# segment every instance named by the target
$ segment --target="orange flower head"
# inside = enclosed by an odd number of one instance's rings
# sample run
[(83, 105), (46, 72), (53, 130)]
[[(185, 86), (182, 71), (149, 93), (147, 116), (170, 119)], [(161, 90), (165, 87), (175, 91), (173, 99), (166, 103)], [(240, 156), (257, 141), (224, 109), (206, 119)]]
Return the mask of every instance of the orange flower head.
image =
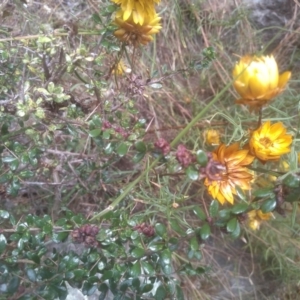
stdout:
[(205, 140), (207, 144), (211, 146), (215, 145), (219, 145), (220, 143), (220, 134), (218, 130), (210, 129), (209, 129), (205, 131), (203, 135), (204, 135)]
[(253, 210), (247, 213), (248, 219), (248, 225), (252, 230), (256, 230), (259, 229), (262, 222), (270, 219), (272, 215), (269, 211), (269, 213), (264, 213), (260, 210)]
[(233, 70), (233, 77), (236, 78), (234, 84), (235, 89), (241, 97), (236, 103), (241, 104), (249, 105), (251, 109), (257, 110), (266, 104), (284, 90), (287, 83), (291, 76), (291, 72), (287, 71), (279, 75), (278, 67), (273, 55), (259, 57), (246, 55), (240, 59), (240, 60), (235, 66)]
[(124, 12), (121, 10), (116, 13), (115, 23), (119, 28), (113, 33), (117, 38), (123, 42), (125, 42), (137, 46), (140, 44), (145, 45), (149, 42), (153, 40), (153, 35), (159, 32), (161, 28), (160, 21), (161, 19), (155, 12), (153, 16), (147, 15), (144, 20), (143, 25), (136, 24), (133, 19), (132, 14), (128, 19), (124, 20), (123, 16)]
[(250, 153), (255, 156), (263, 162), (270, 161), (274, 161), (278, 160), (282, 155), (290, 152), (290, 147), (292, 143), (292, 136), (286, 133), (286, 129), (281, 122), (276, 123), (272, 125), (270, 121), (268, 121), (263, 124), (256, 130), (252, 134), (250, 138), (249, 143)]
[(238, 186), (244, 190), (250, 190), (250, 183), (253, 178), (253, 176), (245, 166), (251, 164), (254, 158), (253, 156), (249, 154), (249, 150), (241, 149), (240, 150), (239, 143), (235, 143), (229, 146), (222, 144), (212, 153), (212, 158), (209, 162), (206, 168), (206, 178), (204, 183), (207, 188), (208, 192), (211, 196), (222, 204), (226, 202), (233, 204), (234, 202), (234, 196), (236, 193), (236, 186)]
[(131, 18), (132, 22), (135, 24), (144, 25), (145, 22), (147, 18), (154, 18), (155, 14), (155, 4), (159, 3), (161, 1), (159, 0), (112, 0), (112, 3), (113, 2), (120, 5), (122, 12), (123, 10), (122, 17), (123, 21), (125, 21)]

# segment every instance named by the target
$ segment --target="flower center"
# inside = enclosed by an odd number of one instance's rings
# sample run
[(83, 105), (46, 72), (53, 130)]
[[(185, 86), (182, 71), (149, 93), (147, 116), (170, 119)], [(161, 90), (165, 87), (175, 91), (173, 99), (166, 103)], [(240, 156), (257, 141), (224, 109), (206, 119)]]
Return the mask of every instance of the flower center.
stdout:
[(216, 161), (212, 160), (210, 160), (207, 165), (206, 168), (206, 175), (209, 180), (214, 181), (220, 181), (226, 179), (227, 175), (227, 170), (226, 166)]
[(266, 148), (268, 148), (272, 146), (272, 141), (267, 137), (263, 137), (265, 138), (262, 138), (259, 140), (260, 144), (264, 146)]

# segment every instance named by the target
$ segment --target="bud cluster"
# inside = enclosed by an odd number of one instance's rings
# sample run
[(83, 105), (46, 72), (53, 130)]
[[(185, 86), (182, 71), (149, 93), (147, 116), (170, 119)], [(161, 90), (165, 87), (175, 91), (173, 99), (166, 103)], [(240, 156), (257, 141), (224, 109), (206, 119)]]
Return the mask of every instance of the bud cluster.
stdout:
[(191, 163), (195, 161), (194, 157), (191, 152), (187, 149), (185, 145), (181, 144), (177, 146), (176, 158), (183, 168), (188, 167)]
[(97, 247), (99, 246), (99, 243), (96, 238), (97, 233), (98, 235), (99, 229), (97, 226), (88, 224), (86, 224), (82, 226), (73, 230), (71, 234), (72, 239), (76, 242), (79, 243), (84, 243), (86, 246)]
[(161, 138), (157, 140), (154, 144), (155, 147), (162, 152), (163, 155), (167, 155), (170, 151), (171, 150), (170, 145), (164, 138)]
[(145, 223), (141, 223), (143, 224), (136, 225), (133, 229), (139, 232), (139, 233), (143, 233), (144, 235), (148, 237), (152, 237), (155, 233), (155, 231), (153, 227), (154, 226), (149, 225)]
[(129, 133), (128, 132), (124, 130), (125, 129), (119, 126), (113, 126), (109, 121), (105, 120), (104, 120), (102, 124), (102, 128), (103, 130), (108, 129), (112, 129), (110, 128), (114, 129), (115, 132), (121, 134), (119, 135), (123, 135), (121, 136), (126, 139), (129, 135)]

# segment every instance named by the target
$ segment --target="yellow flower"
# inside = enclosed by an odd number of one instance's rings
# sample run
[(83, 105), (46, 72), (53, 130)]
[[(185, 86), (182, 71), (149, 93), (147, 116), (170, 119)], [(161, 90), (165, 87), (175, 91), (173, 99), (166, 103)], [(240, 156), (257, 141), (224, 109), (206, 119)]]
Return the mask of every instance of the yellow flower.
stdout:
[(113, 74), (119, 75), (119, 76), (123, 75), (126, 71), (127, 73), (129, 69), (130, 71), (130, 69), (126, 67), (126, 66), (122, 60), (120, 60), (114, 67)]
[(276, 123), (272, 125), (270, 121), (268, 121), (263, 124), (256, 130), (252, 134), (249, 141), (249, 146), (251, 154), (255, 156), (263, 162), (271, 160), (279, 160), (280, 156), (289, 152), (290, 152), (290, 146), (292, 142), (292, 136), (286, 133), (286, 129), (281, 122)]
[(218, 130), (210, 129), (206, 130), (205, 130), (203, 135), (204, 135), (205, 140), (207, 144), (211, 146), (214, 145), (219, 145), (220, 143), (220, 134)]
[(115, 22), (118, 26), (120, 28), (114, 32), (115, 36), (123, 42), (131, 43), (135, 46), (138, 46), (140, 44), (144, 45), (153, 40), (152, 36), (160, 31), (161, 27), (160, 22), (161, 18), (155, 13), (153, 17), (146, 16), (143, 25), (137, 24), (133, 21), (133, 16), (129, 17), (125, 22), (123, 19), (123, 11), (121, 10), (116, 13)]
[(262, 222), (270, 219), (272, 215), (269, 211), (269, 213), (264, 213), (260, 210), (253, 210), (247, 213), (248, 219), (248, 225), (252, 230), (256, 230), (259, 229), (260, 225)]
[(159, 0), (112, 0), (113, 3), (120, 4), (120, 5), (123, 12), (122, 17), (123, 21), (124, 21), (128, 20), (131, 16), (133, 23), (143, 25), (147, 17), (154, 18), (155, 14), (155, 3), (159, 3), (161, 1)]
[(283, 91), (287, 83), (291, 76), (291, 72), (287, 71), (279, 75), (278, 67), (273, 55), (260, 57), (247, 55), (241, 58), (239, 62), (235, 66), (233, 72), (233, 77), (235, 78), (234, 87), (241, 97), (242, 98), (236, 101), (239, 104), (244, 104), (249, 105), (251, 109), (259, 109), (269, 101)]
[(206, 169), (206, 178), (204, 183), (207, 188), (208, 192), (211, 196), (223, 205), (226, 201), (232, 204), (234, 203), (234, 194), (236, 194), (236, 186), (238, 186), (244, 190), (250, 190), (250, 181), (252, 180), (253, 176), (245, 166), (251, 164), (254, 158), (254, 157), (249, 154), (249, 150), (239, 150), (239, 143), (235, 143), (229, 146), (222, 144), (212, 153), (212, 158), (208, 163)]

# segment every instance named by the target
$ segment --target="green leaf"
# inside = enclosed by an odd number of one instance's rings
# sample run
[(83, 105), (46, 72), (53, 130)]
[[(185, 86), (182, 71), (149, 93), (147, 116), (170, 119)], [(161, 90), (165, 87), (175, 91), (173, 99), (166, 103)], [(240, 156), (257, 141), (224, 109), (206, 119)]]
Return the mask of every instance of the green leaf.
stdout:
[(16, 157), (12, 156), (6, 156), (8, 157), (3, 157), (2, 160), (2, 162), (7, 163), (8, 163), (8, 164), (17, 160), (18, 160)]
[(20, 187), (20, 183), (18, 177), (14, 176), (12, 182), (7, 187), (7, 194), (8, 194), (15, 197), (16, 195), (17, 197)]
[(165, 300), (166, 298), (167, 292), (164, 286), (160, 285), (157, 289), (154, 297), (155, 299), (156, 300)]
[(95, 129), (94, 129), (90, 131), (89, 132), (89, 136), (93, 138), (94, 138), (98, 137), (101, 133), (102, 130), (99, 128)]
[(4, 210), (0, 210), (0, 217), (4, 219), (8, 219), (10, 215), (9, 212), (8, 212)]
[(7, 290), (9, 294), (13, 294), (18, 290), (20, 283), (20, 278), (16, 276), (14, 277), (13, 277), (10, 281), (8, 285)]
[(138, 278), (133, 278), (131, 284), (132, 284), (132, 288), (133, 286), (137, 291), (139, 289), (140, 285), (140, 279)]
[(270, 188), (266, 188), (258, 189), (253, 192), (253, 196), (260, 198), (264, 198), (273, 196), (274, 195), (273, 188), (274, 187), (268, 187)]
[(28, 164), (29, 162), (29, 157), (28, 153), (23, 153), (20, 158), (21, 158), (21, 163), (24, 164)]
[(169, 244), (168, 246), (171, 251), (174, 251), (178, 249), (179, 245), (179, 243), (178, 238), (172, 237), (171, 237), (168, 242)]
[(223, 209), (221, 210), (220, 210), (218, 214), (220, 218), (225, 219), (229, 219), (231, 215), (231, 210), (229, 209)]
[(143, 269), (147, 275), (153, 276), (155, 274), (155, 270), (153, 266), (148, 262), (144, 261), (141, 261), (141, 264)]
[(263, 213), (265, 213), (272, 212), (276, 207), (277, 203), (275, 197), (274, 199), (270, 199), (266, 201), (262, 204), (260, 208)]
[(299, 176), (298, 176), (295, 174), (289, 174), (288, 176), (284, 178), (283, 183), (283, 184), (289, 186), (287, 187), (296, 188), (300, 186), (300, 180)]
[(15, 160), (8, 163), (9, 168), (13, 171), (17, 170), (17, 169), (19, 166), (19, 159), (16, 158)]
[(195, 251), (191, 250), (189, 250), (187, 254), (187, 258), (190, 260), (194, 258)]
[(233, 232), (236, 230), (238, 223), (238, 222), (237, 218), (232, 218), (227, 224), (226, 229), (227, 227), (227, 231), (232, 233)]
[(213, 200), (210, 205), (209, 210), (209, 212), (211, 217), (216, 217), (218, 214), (219, 206), (219, 202), (217, 200)]
[(108, 143), (104, 149), (105, 154), (109, 155), (112, 154), (112, 153), (114, 149), (114, 145), (112, 143)]
[(110, 139), (111, 131), (112, 130), (107, 129), (109, 130), (104, 130), (102, 134), (103, 139), (107, 140)]
[(177, 284), (176, 285), (176, 300), (185, 300), (183, 292), (181, 287)]
[(139, 247), (136, 248), (131, 251), (131, 254), (134, 259), (135, 258), (140, 258), (144, 256), (145, 254), (145, 250), (141, 248), (137, 248)]
[(141, 141), (137, 141), (134, 146), (135, 148), (138, 152), (145, 153), (147, 150), (146, 144), (145, 143)]
[(196, 154), (197, 162), (203, 167), (205, 167), (207, 164), (208, 160), (206, 152), (202, 150), (198, 150)]
[(195, 214), (200, 220), (205, 221), (206, 219), (206, 215), (204, 211), (198, 206), (195, 206), (193, 209), (193, 211)]
[(163, 263), (163, 264), (167, 265), (165, 264), (170, 264), (171, 262), (172, 255), (170, 250), (169, 249), (165, 249), (161, 252), (160, 257), (160, 258)]
[(99, 271), (103, 271), (106, 267), (106, 262), (103, 260), (101, 260), (98, 264), (97, 266)]
[(101, 283), (98, 289), (99, 291), (103, 292), (107, 292), (109, 289), (108, 285), (105, 283)]
[(199, 171), (193, 166), (189, 166), (186, 170), (186, 174), (188, 177), (190, 179), (194, 181), (198, 180), (199, 175)]
[(36, 280), (36, 272), (32, 269), (28, 268), (30, 269), (26, 269), (26, 273), (29, 280), (33, 282), (37, 281)]
[(6, 183), (7, 182), (11, 180), (12, 176), (12, 174), (10, 173), (6, 173), (0, 176), (0, 184)]
[(90, 296), (94, 294), (97, 289), (97, 285), (89, 283), (90, 282), (84, 282), (82, 289), (83, 296), (84, 295)]
[(119, 288), (119, 290), (123, 292), (123, 293), (126, 292), (126, 291), (130, 285), (131, 285), (129, 280), (124, 280), (124, 281), (120, 283)]
[(149, 250), (156, 252), (157, 252), (163, 249), (164, 247), (164, 243), (163, 243), (160, 241), (152, 241), (148, 246)]
[(237, 196), (243, 201), (245, 202), (247, 201), (247, 197), (243, 189), (242, 190), (239, 186), (235, 186)]
[(140, 162), (144, 157), (146, 153), (147, 152), (139, 152), (135, 154), (132, 159), (133, 162), (136, 163)]
[(163, 273), (167, 275), (168, 276), (169, 276), (175, 271), (171, 268), (173, 267), (169, 264), (165, 265), (163, 265), (162, 268)]
[(172, 219), (170, 222), (171, 227), (173, 230), (181, 235), (185, 234), (184, 233), (183, 229), (180, 227), (179, 223), (176, 219)]
[(34, 172), (33, 172), (29, 170), (23, 170), (25, 171), (21, 171), (19, 174), (19, 175), (22, 179), (26, 179), (34, 176)]
[(84, 279), (87, 273), (85, 269), (77, 269), (73, 270), (74, 275), (76, 280), (80, 281)]
[(102, 121), (99, 115), (96, 114), (94, 115), (93, 116), (90, 122), (89, 121), (89, 126), (94, 126), (94, 128), (98, 128), (96, 127), (101, 128), (102, 126)]
[(114, 277), (114, 273), (113, 270), (109, 270), (105, 271), (102, 277), (103, 282), (104, 281), (108, 279), (110, 279)]
[(21, 237), (21, 240), (20, 238), (17, 244), (17, 246), (19, 250), (23, 250), (24, 248), (24, 241)]
[(208, 239), (211, 233), (211, 231), (210, 227), (208, 223), (206, 223), (201, 227), (200, 231), (200, 235), (202, 240), (204, 240)]
[(167, 231), (165, 225), (164, 225), (160, 223), (156, 223), (155, 226), (155, 230), (157, 234), (161, 237), (164, 237), (166, 235)]
[(117, 154), (121, 157), (122, 157), (127, 154), (129, 147), (126, 143), (122, 143), (120, 144), (119, 144), (116, 150)]
[(240, 225), (238, 222), (236, 228), (231, 234), (232, 238), (234, 238), (234, 239), (239, 237), (241, 230)]
[(139, 261), (136, 261), (133, 265), (130, 270), (130, 273), (132, 277), (137, 277), (141, 275), (141, 265)]
[(2, 234), (0, 234), (0, 253), (1, 255), (4, 251), (6, 247), (7, 243), (7, 241), (4, 235)]
[(153, 288), (153, 285), (151, 284), (143, 284), (141, 287), (141, 291), (142, 293), (146, 293), (150, 292)]
[(191, 238), (189, 244), (192, 251), (196, 251), (199, 250), (199, 245), (198, 240), (196, 236), (195, 236)]
[(235, 214), (240, 214), (244, 212), (248, 209), (249, 205), (245, 203), (239, 203), (235, 205), (234, 206), (231, 210), (232, 213)]
[(291, 192), (290, 190), (287, 196), (285, 196), (285, 201), (288, 202), (292, 202), (299, 201), (300, 197), (300, 189), (298, 188), (295, 189), (291, 189)]
[(63, 231), (61, 232), (56, 233), (54, 231), (52, 237), (54, 242), (57, 243), (66, 241), (67, 237), (68, 239), (69, 233), (70, 232), (66, 232)]

